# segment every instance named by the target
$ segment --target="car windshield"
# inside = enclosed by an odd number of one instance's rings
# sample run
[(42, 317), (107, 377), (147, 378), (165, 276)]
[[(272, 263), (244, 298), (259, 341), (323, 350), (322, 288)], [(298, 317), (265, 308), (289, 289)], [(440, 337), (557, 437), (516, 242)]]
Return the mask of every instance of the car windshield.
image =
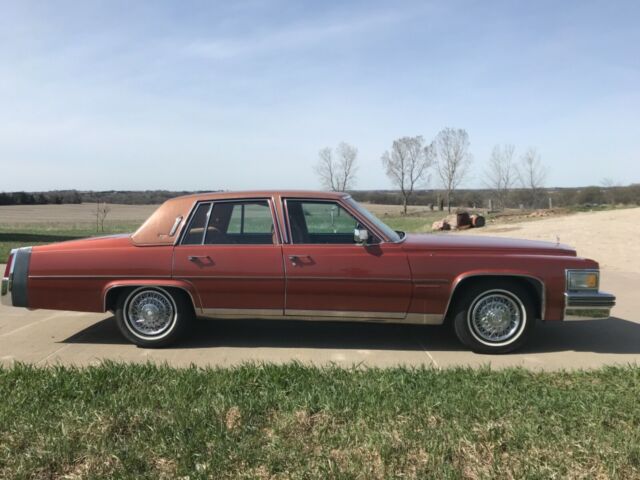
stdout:
[(350, 197), (347, 197), (346, 201), (379, 230), (383, 232), (388, 239), (393, 242), (397, 242), (401, 240), (404, 236), (404, 232), (397, 232), (383, 222), (368, 210), (363, 207)]

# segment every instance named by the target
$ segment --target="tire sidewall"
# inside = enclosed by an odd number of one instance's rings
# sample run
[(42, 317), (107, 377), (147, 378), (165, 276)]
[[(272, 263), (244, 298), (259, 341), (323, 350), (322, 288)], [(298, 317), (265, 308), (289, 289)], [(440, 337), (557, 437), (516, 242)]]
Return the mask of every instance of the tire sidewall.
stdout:
[[(189, 309), (187, 304), (182, 296), (169, 291), (162, 287), (148, 287), (144, 286), (123, 291), (118, 298), (118, 300), (115, 318), (119, 329), (125, 338), (138, 346), (150, 348), (167, 346), (175, 342), (184, 332), (186, 325), (191, 317)], [(147, 290), (164, 294), (171, 303), (174, 310), (174, 316), (171, 325), (157, 336), (147, 336), (135, 331), (131, 325), (128, 318), (128, 308), (131, 301), (136, 295)]]
[[(454, 329), (459, 340), (475, 352), (493, 354), (508, 353), (518, 349), (528, 340), (535, 325), (535, 311), (533, 297), (526, 289), (519, 285), (511, 282), (495, 280), (479, 283), (468, 288), (457, 301), (457, 306), (453, 316)], [(471, 324), (471, 315), (473, 307), (486, 296), (492, 293), (498, 293), (507, 296), (516, 302), (522, 317), (522, 324), (510, 339), (499, 342), (489, 342), (481, 338), (474, 330)]]

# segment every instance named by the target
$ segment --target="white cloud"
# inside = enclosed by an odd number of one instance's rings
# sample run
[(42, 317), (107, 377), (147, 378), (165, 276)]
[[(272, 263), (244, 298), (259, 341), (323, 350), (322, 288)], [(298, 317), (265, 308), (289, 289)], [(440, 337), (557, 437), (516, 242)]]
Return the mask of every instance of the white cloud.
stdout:
[(338, 21), (334, 20), (321, 23), (303, 24), (246, 37), (211, 39), (201, 39), (190, 42), (184, 48), (184, 53), (188, 55), (216, 60), (220, 60), (286, 50), (304, 48), (348, 36), (366, 33), (378, 28), (383, 28), (400, 22), (404, 19), (410, 17), (412, 12), (405, 11), (393, 11), (377, 12), (373, 14)]

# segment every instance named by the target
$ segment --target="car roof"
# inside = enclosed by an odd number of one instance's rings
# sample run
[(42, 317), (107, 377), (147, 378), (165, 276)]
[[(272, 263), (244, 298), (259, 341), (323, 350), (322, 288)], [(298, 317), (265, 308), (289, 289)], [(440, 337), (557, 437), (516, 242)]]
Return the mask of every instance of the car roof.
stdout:
[(199, 201), (221, 199), (234, 199), (243, 198), (272, 197), (276, 196), (287, 197), (316, 198), (338, 199), (347, 197), (350, 194), (343, 192), (313, 191), (314, 190), (250, 190), (248, 191), (222, 191), (192, 194), (174, 198), (171, 200), (188, 199), (195, 201)]
[(284, 197), (295, 198), (328, 199), (334, 200), (348, 197), (348, 193), (340, 192), (327, 192), (300, 190), (257, 190), (253, 191), (221, 192), (200, 193), (176, 197), (168, 200), (161, 205), (131, 237), (134, 244), (139, 245), (171, 245), (175, 243), (177, 230), (173, 226), (183, 226), (194, 206), (197, 202), (235, 199)]

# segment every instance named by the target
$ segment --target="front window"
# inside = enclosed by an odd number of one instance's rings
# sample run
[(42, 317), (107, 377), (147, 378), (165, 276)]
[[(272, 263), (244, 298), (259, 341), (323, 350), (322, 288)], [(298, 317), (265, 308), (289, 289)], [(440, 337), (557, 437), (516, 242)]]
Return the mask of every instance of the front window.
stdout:
[[(359, 223), (355, 217), (337, 203), (328, 201), (298, 200), (287, 200), (287, 208), (293, 244), (355, 244), (354, 230), (359, 227)], [(373, 238), (372, 243), (378, 241)]]
[(363, 207), (352, 198), (349, 197), (344, 200), (351, 206), (368, 221), (384, 234), (391, 242), (399, 242), (404, 236), (404, 232), (397, 232), (383, 222), (367, 209)]

